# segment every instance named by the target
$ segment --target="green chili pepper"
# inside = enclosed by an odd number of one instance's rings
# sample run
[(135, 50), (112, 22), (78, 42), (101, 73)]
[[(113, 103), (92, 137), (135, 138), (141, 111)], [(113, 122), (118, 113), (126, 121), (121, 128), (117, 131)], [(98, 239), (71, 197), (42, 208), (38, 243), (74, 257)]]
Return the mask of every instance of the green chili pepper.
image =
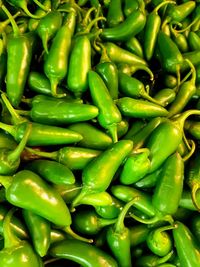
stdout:
[[(196, 50), (198, 51), (192, 51), (184, 53), (182, 55), (184, 59), (188, 59), (195, 67), (199, 65), (200, 65), (200, 51)], [(183, 64), (181, 66), (181, 72), (187, 71), (190, 67), (187, 61), (184, 60)]]
[(156, 6), (152, 12), (148, 14), (145, 28), (144, 33), (144, 46), (143, 44), (144, 50), (144, 54), (146, 58), (148, 61), (151, 60), (154, 53), (155, 46), (157, 41), (157, 39), (161, 24), (161, 19), (159, 15), (158, 14), (159, 9), (165, 5), (171, 4), (175, 4), (177, 2), (171, 1), (163, 1), (165, 2), (161, 2), (158, 6)]
[[(155, 207), (161, 212), (165, 214), (175, 214), (176, 211), (179, 205), (180, 200), (183, 188), (184, 169), (184, 165), (183, 161), (181, 157), (178, 153), (175, 153), (168, 157), (164, 163), (162, 167), (162, 170), (153, 195), (152, 202)], [(169, 199), (170, 195), (173, 197), (173, 203), (166, 200)]]
[(121, 201), (112, 196), (112, 201), (111, 205), (103, 206), (95, 206), (95, 210), (99, 216), (100, 215), (102, 218), (107, 219), (113, 219), (117, 218), (119, 214), (121, 209), (122, 209), (123, 205)]
[(133, 1), (127, 0), (124, 1), (124, 6), (123, 11), (126, 17), (127, 17), (133, 12), (134, 12), (139, 9), (139, 4), (137, 0), (131, 0)]
[(144, 84), (139, 80), (124, 73), (119, 72), (119, 88), (122, 93), (129, 97), (136, 98), (142, 98), (150, 101), (153, 103), (158, 104), (158, 102), (148, 94), (145, 90)]
[(7, 58), (6, 47), (3, 40), (1, 38), (0, 40), (0, 86), (2, 87), (3, 84), (5, 79), (7, 66)]
[(191, 137), (193, 137), (198, 140), (200, 140), (200, 122), (198, 121), (186, 120), (184, 127), (187, 132), (193, 136)]
[[(132, 37), (125, 42), (124, 44), (127, 50), (141, 58), (144, 58), (142, 45), (141, 44), (135, 36), (133, 37)], [(135, 1), (129, 1), (130, 3)]]
[(78, 142), (78, 145), (83, 147), (88, 148), (102, 150), (106, 149), (106, 148), (112, 144), (112, 140), (109, 135), (99, 129), (91, 124), (86, 122), (75, 123), (69, 126), (68, 125), (68, 129), (80, 134), (83, 138), (82, 140)]
[(45, 75), (49, 78), (51, 85), (51, 89), (52, 95), (57, 97), (61, 97), (64, 95), (62, 94), (58, 94), (57, 91), (57, 86), (65, 77), (67, 73), (68, 65), (68, 60), (69, 54), (71, 47), (71, 39), (73, 35), (76, 22), (76, 15), (75, 11), (71, 11), (68, 15), (66, 23), (61, 27), (60, 27), (52, 41), (52, 43), (48, 54), (44, 64), (44, 69)]
[(74, 207), (81, 201), (82, 197), (88, 194), (102, 192), (106, 190), (109, 186), (117, 170), (122, 163), (125, 158), (129, 155), (131, 151), (133, 146), (132, 141), (128, 140), (121, 140), (116, 143), (103, 152), (93, 161), (84, 168), (82, 175), (82, 180), (83, 186), (81, 191), (79, 195), (75, 199), (72, 203), (72, 207)]
[(167, 233), (167, 230), (171, 230), (174, 229), (175, 226), (167, 226), (169, 225), (161, 227), (151, 230), (149, 233), (146, 240), (148, 248), (156, 255), (162, 257), (168, 254), (172, 249), (173, 248), (172, 241), (170, 234)]
[(196, 6), (196, 5), (195, 1), (188, 1), (188, 2), (180, 4), (181, 5), (172, 5), (168, 6), (167, 10), (166, 11), (166, 17), (164, 22), (162, 23), (165, 24), (171, 21), (180, 22), (181, 22), (188, 16), (192, 13)]
[(75, 183), (75, 179), (74, 175), (70, 169), (66, 166), (58, 162), (54, 161), (38, 159), (31, 162), (26, 165), (25, 168), (26, 169), (30, 170), (36, 173), (43, 178), (52, 183), (57, 184), (66, 185)]
[(42, 257), (46, 255), (50, 245), (50, 233), (51, 231), (50, 222), (38, 215), (31, 211), (27, 210), (23, 210), (22, 213), (23, 213), (23, 217), (28, 228), (35, 251)]
[(112, 138), (114, 142), (117, 142), (117, 123), (119, 123), (122, 119), (121, 114), (110, 95), (108, 90), (105, 84), (101, 78), (97, 73), (93, 71), (89, 71), (88, 75), (89, 87), (93, 103), (99, 108), (99, 114), (97, 118), (101, 126), (109, 131)]
[[(23, 239), (28, 239), (28, 235), (26, 227), (22, 223), (19, 219), (18, 217), (14, 216), (13, 215), (10, 223), (10, 227), (12, 230), (12, 231), (18, 238)], [(2, 237), (4, 233), (3, 230), (3, 222), (7, 213), (8, 213), (8, 209), (2, 204), (0, 204), (0, 234)]]
[(108, 42), (103, 44), (106, 49), (107, 54), (111, 60), (112, 61), (117, 64), (120, 63), (124, 63), (132, 65), (137, 64), (147, 65), (146, 61), (140, 57), (122, 48), (114, 43)]
[(127, 132), (129, 128), (129, 123), (127, 119), (123, 119), (122, 121), (117, 124), (117, 133), (118, 139), (124, 136)]
[(157, 104), (152, 103), (149, 101), (137, 99), (134, 99), (130, 97), (122, 97), (117, 100), (117, 105), (122, 114), (125, 116), (136, 118), (151, 118), (158, 117), (167, 116), (168, 112), (165, 108), (162, 107)]
[(109, 28), (115, 27), (116, 26), (124, 21), (124, 15), (122, 9), (122, 1), (120, 0), (111, 0), (108, 7), (108, 13), (107, 11), (106, 21), (108, 25)]
[(0, 252), (0, 263), (2, 267), (4, 267), (8, 266), (13, 267), (17, 265), (27, 267), (31, 266), (38, 267), (42, 266), (40, 263), (38, 255), (36, 253), (28, 242), (29, 241), (21, 240), (16, 236), (14, 234), (10, 226), (10, 221), (15, 210), (14, 208), (9, 211), (5, 217), (3, 225), (4, 243), (4, 247)]
[(102, 267), (102, 262), (104, 265), (104, 267), (117, 267), (118, 265), (116, 261), (108, 254), (102, 250), (90, 244), (85, 243), (77, 240), (67, 240), (66, 238), (66, 240), (53, 244), (49, 251), (49, 254), (53, 257), (67, 259), (82, 265), (82, 266), (87, 267), (93, 266), (94, 267)]
[(110, 248), (112, 253), (116, 259), (120, 267), (127, 267), (131, 266), (131, 254), (130, 247), (131, 249), (130, 237), (129, 228), (124, 226), (124, 219), (126, 214), (132, 205), (135, 203), (136, 199), (134, 197), (134, 199), (127, 203), (125, 205), (119, 215), (117, 220), (114, 225), (109, 226), (107, 230), (106, 237), (107, 242), (109, 247)]
[(126, 41), (131, 37), (136, 35), (142, 31), (145, 25), (146, 21), (146, 17), (144, 13), (139, 10), (136, 10), (136, 11), (130, 14), (124, 21), (117, 25), (111, 28), (108, 28), (102, 29), (102, 31), (100, 35), (101, 38), (106, 41)]
[(124, 139), (131, 139), (132, 137), (133, 136), (138, 133), (139, 133), (139, 131), (143, 129), (147, 124), (148, 123), (144, 120), (138, 119), (140, 120), (134, 120), (130, 125), (129, 129), (127, 133), (123, 138)]
[(160, 168), (155, 171), (151, 173), (146, 175), (145, 177), (135, 183), (134, 184), (135, 187), (141, 189), (146, 189), (155, 187), (160, 176), (160, 174), (162, 170), (162, 168)]
[[(79, 142), (82, 138), (82, 136), (74, 131), (64, 128), (53, 126), (46, 125), (45, 128), (43, 124), (36, 123), (32, 123), (32, 128), (30, 134), (28, 138), (27, 145), (32, 146), (38, 146), (43, 145), (41, 146), (68, 144)], [(13, 126), (11, 125), (7, 125), (0, 122), (0, 128), (4, 129), (5, 130), (11, 134), (18, 143), (22, 140), (26, 130), (27, 122), (24, 122)]]
[(191, 191), (189, 190), (184, 189), (182, 193), (182, 195), (179, 203), (179, 207), (180, 207), (193, 211), (197, 211), (197, 209), (192, 200)]
[(39, 176), (31, 171), (27, 170), (23, 170), (18, 172), (13, 176), (0, 176), (0, 182), (6, 189), (6, 197), (7, 201), (13, 205), (33, 212), (60, 227), (65, 231), (74, 237), (89, 242), (92, 240), (88, 240), (79, 236), (72, 231), (70, 227), (71, 223), (71, 216), (67, 206), (62, 198), (57, 191), (46, 182)]
[[(39, 19), (31, 18), (30, 18), (28, 23), (28, 27), (29, 31), (33, 31), (36, 30), (38, 25), (40, 21)], [(34, 14), (38, 17), (44, 18), (42, 17), (46, 15), (46, 11), (39, 7), (38, 7), (35, 12)], [(42, 1), (43, 5), (47, 8), (46, 9), (50, 10), (51, 8), (52, 1), (50, 0), (44, 0)]]
[[(14, 107), (18, 107), (21, 101), (22, 96), (24, 91), (25, 85), (28, 75), (32, 57), (32, 51), (34, 40), (34, 34), (32, 33), (20, 34), (19, 29), (16, 23), (10, 13), (4, 5), (2, 5), (2, 8), (10, 20), (14, 31), (13, 35), (9, 36), (7, 46), (7, 63), (6, 86), (6, 91), (9, 99)], [(15, 90), (12, 89), (15, 88)]]
[(51, 229), (50, 236), (50, 243), (52, 244), (56, 242), (62, 241), (66, 239), (66, 233), (60, 230), (55, 229)]
[(12, 149), (16, 148), (17, 144), (14, 140), (11, 135), (10, 135), (6, 132), (2, 130), (0, 132), (0, 148), (5, 148)]
[(48, 54), (48, 41), (52, 39), (55, 35), (57, 31), (58, 31), (62, 24), (62, 16), (60, 12), (56, 11), (50, 11), (46, 16), (41, 19), (37, 27), (36, 31), (40, 38), (41, 38), (45, 52)]
[(193, 202), (197, 209), (200, 209), (200, 203), (199, 205), (200, 198), (198, 197), (199, 193), (198, 191), (200, 187), (200, 181), (199, 177), (200, 173), (199, 162), (199, 153), (198, 148), (189, 161), (189, 164), (187, 165), (186, 172), (186, 179), (187, 183), (191, 189), (191, 194)]
[(138, 154), (136, 150), (136, 153), (128, 157), (124, 165), (120, 175), (120, 182), (123, 184), (132, 184), (136, 182), (141, 179), (147, 174), (150, 167), (150, 160), (148, 159), (149, 153), (149, 151), (147, 150), (145, 151), (141, 151), (141, 154), (138, 150), (139, 153)]
[(161, 89), (158, 93), (153, 96), (153, 100), (154, 98), (161, 106), (165, 107), (172, 103), (175, 100), (176, 96), (175, 90), (168, 88), (163, 88), (165, 89)]
[(172, 38), (172, 39), (176, 44), (179, 50), (183, 53), (188, 52), (189, 50), (188, 42), (188, 38), (186, 38), (184, 34), (178, 32), (172, 27), (173, 23), (170, 23), (170, 30)]
[(199, 266), (200, 260), (200, 252), (199, 247), (196, 243), (194, 237), (188, 228), (182, 223), (178, 221), (177, 221), (175, 225), (176, 226), (172, 231), (177, 253), (180, 260), (180, 263), (182, 267), (190, 266), (194, 266), (195, 267)]
[(83, 210), (76, 211), (73, 217), (72, 218), (73, 225), (76, 231), (82, 234), (91, 235), (95, 235), (100, 232), (100, 230), (109, 225), (115, 223), (116, 219), (106, 219), (102, 218), (96, 213), (94, 209), (88, 208), (87, 208)]
[(134, 248), (141, 244), (145, 242), (148, 235), (150, 231), (150, 229), (146, 226), (148, 225), (142, 224), (137, 224), (133, 226), (131, 226), (129, 227), (130, 239), (131, 247), (135, 247)]
[(177, 79), (174, 75), (170, 74), (165, 74), (164, 79), (164, 84), (166, 88), (168, 88), (172, 89), (177, 86)]
[[(46, 77), (46, 76), (41, 73), (33, 71), (32, 70), (29, 74), (28, 79), (28, 85), (31, 90), (39, 94), (50, 95), (50, 96), (52, 95), (51, 90), (51, 86), (50, 82)], [(57, 92), (63, 94), (67, 92), (63, 90), (62, 90), (59, 86), (57, 90)]]
[(0, 149), (0, 159), (1, 157), (0, 166), (0, 174), (3, 175), (11, 175), (15, 173), (19, 167), (20, 163), (20, 156), (24, 149), (27, 143), (27, 141), (29, 137), (31, 129), (31, 125), (28, 125), (25, 130), (24, 135), (21, 141), (18, 145), (14, 150), (12, 150), (8, 148), (4, 148), (4, 147)]
[[(187, 110), (178, 116), (178, 118), (174, 118), (173, 120), (166, 120), (160, 123), (156, 128), (151, 134), (146, 145), (146, 146), (150, 151), (150, 156), (149, 156), (151, 163), (150, 172), (152, 172), (159, 168), (166, 159), (169, 156), (175, 152), (179, 144), (181, 143), (183, 135), (183, 131), (184, 123), (188, 116), (192, 115), (193, 114), (200, 114), (199, 110)], [(167, 146), (165, 145), (168, 139), (170, 141)]]
[(39, 155), (37, 156), (48, 158), (57, 161), (62, 164), (67, 166), (72, 170), (82, 170), (90, 161), (98, 156), (102, 151), (78, 147), (63, 147), (59, 149), (59, 150), (51, 152), (39, 151), (29, 148), (27, 148), (27, 150), (35, 155)]
[(122, 185), (115, 185), (111, 186), (111, 191), (114, 196), (119, 199), (125, 202), (128, 202), (134, 198), (138, 197), (138, 201), (137, 201), (132, 205), (140, 211), (148, 216), (154, 216), (156, 212), (156, 211), (151, 202), (151, 196), (147, 193), (145, 191), (145, 193), (134, 188), (134, 187)]
[(118, 98), (118, 70), (115, 64), (112, 62), (111, 61), (107, 55), (105, 50), (103, 47), (100, 61), (95, 67), (95, 71), (100, 75), (104, 82), (113, 100)]
[(172, 251), (167, 254), (167, 255), (163, 257), (159, 257), (153, 254), (150, 254), (144, 255), (136, 260), (136, 266), (139, 267), (155, 267), (159, 266), (164, 263), (168, 261), (172, 256), (173, 255), (173, 251)]
[(183, 83), (180, 87), (177, 94), (176, 93), (176, 97), (172, 104), (170, 106), (168, 110), (169, 112), (168, 117), (171, 117), (181, 112), (188, 103), (196, 91), (196, 84), (195, 86), (196, 78), (196, 73), (195, 68), (192, 63), (188, 60), (187, 61), (191, 68), (192, 72), (192, 78), (189, 80)]
[[(39, 19), (45, 15), (41, 14), (43, 15), (35, 15), (30, 12), (28, 8), (28, 1), (26, 0), (8, 0), (7, 2), (13, 6), (18, 7), (16, 8), (21, 8), (28, 16), (32, 18)], [(37, 0), (33, 0), (36, 4), (37, 5), (44, 10), (47, 11), (49, 10), (49, 8), (44, 6), (45, 5), (43, 5)]]
[(84, 92), (88, 89), (88, 73), (91, 68), (91, 44), (89, 39), (87, 35), (86, 34), (75, 37), (75, 39), (71, 52), (70, 51), (69, 66), (67, 76), (67, 86), (68, 90), (74, 93), (75, 97), (81, 97)]
[(157, 40), (158, 50), (159, 48), (160, 60), (161, 64), (164, 70), (170, 73), (175, 73), (179, 72), (181, 65), (183, 62), (183, 57), (177, 46), (172, 40), (172, 39), (163, 32), (161, 31), (159, 31)]
[(99, 111), (97, 107), (93, 105), (87, 104), (73, 103), (61, 101), (59, 100), (55, 101), (47, 100), (42, 100), (44, 101), (34, 103), (30, 111), (20, 111), (18, 112), (25, 115), (29, 115), (33, 121), (44, 124), (53, 125), (60, 125), (67, 124), (84, 121), (90, 120), (98, 116)]
[(188, 36), (188, 40), (189, 46), (192, 52), (193, 51), (200, 50), (200, 43), (199, 45), (200, 41), (200, 37), (194, 32), (190, 31)]

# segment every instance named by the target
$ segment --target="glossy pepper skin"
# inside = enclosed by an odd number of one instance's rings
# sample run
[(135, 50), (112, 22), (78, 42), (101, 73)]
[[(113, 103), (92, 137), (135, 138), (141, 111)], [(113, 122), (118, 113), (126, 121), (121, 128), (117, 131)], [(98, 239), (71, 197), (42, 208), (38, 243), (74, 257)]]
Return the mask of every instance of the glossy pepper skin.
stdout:
[(46, 53), (48, 53), (48, 41), (52, 39), (55, 35), (57, 31), (58, 31), (62, 24), (62, 16), (60, 12), (56, 11), (51, 11), (44, 17), (40, 20), (38, 25), (36, 31), (42, 41), (43, 47)]
[(26, 165), (25, 168), (32, 171), (36, 173), (43, 178), (50, 182), (54, 184), (67, 185), (76, 183), (75, 182), (75, 177), (72, 171), (66, 166), (58, 162), (45, 159), (39, 159), (31, 162)]
[(119, 123), (122, 119), (121, 114), (110, 95), (108, 90), (105, 84), (99, 75), (94, 71), (89, 71), (88, 75), (89, 87), (93, 103), (97, 106), (99, 110), (99, 114), (97, 118), (101, 126), (109, 131), (114, 142), (118, 141), (117, 140), (117, 135), (116, 131), (117, 123)]
[(103, 152), (93, 161), (89, 164), (84, 169), (82, 173), (82, 182), (83, 186), (81, 192), (73, 202), (71, 206), (74, 206), (80, 201), (83, 196), (88, 194), (102, 192), (106, 190), (109, 186), (117, 170), (122, 163), (124, 159), (128, 156), (131, 151), (133, 147), (132, 145), (132, 141), (128, 140), (121, 140), (116, 143)]
[(104, 265), (104, 267), (117, 267), (118, 265), (116, 261), (108, 254), (102, 250), (96, 247), (77, 240), (67, 240), (66, 238), (66, 240), (58, 242), (52, 245), (52, 246), (49, 251), (49, 254), (54, 257), (58, 258), (67, 259), (78, 263), (85, 267), (102, 267), (102, 261)]
[(6, 92), (11, 103), (14, 107), (18, 107), (21, 101), (24, 91), (26, 82), (31, 64), (32, 54), (33, 45), (35, 37), (33, 33), (20, 34), (19, 29), (16, 23), (6, 8), (2, 6), (3, 9), (9, 17), (12, 22), (14, 33), (8, 38), (7, 49), (7, 61), (6, 88)]
[(31, 109), (29, 113), (32, 120), (39, 123), (51, 125), (62, 125), (77, 122), (90, 120), (98, 116), (99, 112), (99, 110), (96, 106), (88, 104), (70, 103), (45, 100), (44, 101), (37, 103), (34, 104)]
[(44, 64), (44, 71), (46, 75), (49, 79), (51, 84), (51, 91), (53, 96), (58, 97), (63, 96), (61, 93), (61, 95), (57, 93), (57, 86), (65, 77), (67, 73), (68, 67), (68, 62), (69, 54), (71, 46), (71, 39), (74, 32), (75, 25), (76, 21), (76, 15), (75, 11), (71, 11), (68, 15), (68, 17), (67, 21), (58, 31), (53, 39), (49, 52)]
[(40, 257), (42, 257), (46, 255), (48, 250), (50, 246), (50, 241), (51, 235), (50, 237), (51, 231), (50, 222), (46, 220), (40, 216), (28, 210), (25, 210), (25, 209), (21, 212), (23, 213), (23, 217), (25, 221), (27, 228), (28, 228), (35, 251), (39, 254)]
[[(152, 202), (155, 208), (159, 210), (161, 212), (165, 214), (175, 214), (175, 213), (178, 208), (183, 189), (184, 169), (184, 163), (179, 153), (175, 153), (168, 157), (162, 166), (162, 170), (153, 195)], [(171, 195), (173, 198), (173, 202), (171, 202), (167, 201)]]
[(102, 30), (102, 32), (100, 36), (104, 41), (125, 41), (129, 39), (130, 37), (134, 36), (143, 30), (144, 27), (146, 22), (146, 17), (144, 13), (139, 10), (132, 12), (123, 22), (122, 22), (114, 27), (110, 28), (106, 28)]
[(196, 242), (195, 238), (187, 226), (182, 223), (178, 221), (176, 223), (176, 228), (172, 230), (175, 244), (180, 263), (182, 267), (191, 267), (189, 266), (195, 267), (199, 266), (200, 260), (200, 252), (199, 247)]
[[(10, 183), (5, 184), (5, 181), (7, 177), (1, 177), (1, 182), (4, 183), (7, 188), (6, 189), (6, 197), (9, 202), (14, 205), (22, 208), (27, 209), (45, 218), (53, 223), (57, 225), (63, 226), (67, 226), (71, 224), (71, 217), (68, 209), (66, 205), (60, 195), (49, 185), (36, 174), (31, 171), (27, 170), (23, 170), (18, 172), (11, 178)], [(43, 209), (40, 208), (43, 207)]]
[(157, 43), (161, 60), (161, 64), (164, 70), (170, 73), (176, 73), (179, 68), (180, 70), (181, 65), (183, 62), (183, 57), (176, 44), (172, 41), (170, 37), (165, 34), (164, 32), (160, 31), (159, 30), (158, 36)]
[(67, 76), (67, 86), (68, 90), (72, 92), (75, 96), (77, 98), (81, 98), (82, 94), (88, 89), (88, 73), (91, 68), (91, 44), (87, 34), (84, 34), (79, 36), (75, 37), (74, 43), (71, 52), (70, 51), (69, 66)]
[(4, 221), (3, 225), (4, 231), (4, 247), (0, 252), (0, 263), (2, 267), (15, 267), (16, 265), (24, 267), (28, 267), (32, 266), (39, 267), (43, 266), (40, 261), (38, 256), (30, 244), (26, 241), (18, 239), (13, 233), (10, 227), (10, 222), (14, 209), (11, 209), (7, 214)]
[(124, 21), (124, 16), (122, 8), (122, 1), (120, 0), (111, 0), (108, 7), (108, 13), (107, 11), (106, 21), (109, 28), (114, 27), (118, 25), (119, 24)]

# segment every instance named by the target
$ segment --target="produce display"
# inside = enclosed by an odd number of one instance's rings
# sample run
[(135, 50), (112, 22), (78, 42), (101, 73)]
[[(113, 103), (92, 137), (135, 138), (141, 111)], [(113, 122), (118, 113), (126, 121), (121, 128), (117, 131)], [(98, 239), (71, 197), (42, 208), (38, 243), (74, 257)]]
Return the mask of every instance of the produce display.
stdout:
[(200, 1), (172, 0), (0, 0), (0, 212), (0, 267), (59, 267), (63, 266), (78, 267), (200, 267), (200, 98)]

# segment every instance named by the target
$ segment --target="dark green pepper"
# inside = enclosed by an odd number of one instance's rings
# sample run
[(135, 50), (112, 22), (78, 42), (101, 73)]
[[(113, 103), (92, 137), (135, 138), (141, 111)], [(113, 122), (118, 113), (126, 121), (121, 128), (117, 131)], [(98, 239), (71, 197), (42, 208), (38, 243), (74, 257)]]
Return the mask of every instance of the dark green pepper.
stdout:
[(122, 0), (110, 0), (109, 7), (108, 5), (108, 10), (106, 18), (106, 22), (107, 22), (109, 28), (115, 27), (116, 26), (124, 21), (124, 15), (122, 9)]

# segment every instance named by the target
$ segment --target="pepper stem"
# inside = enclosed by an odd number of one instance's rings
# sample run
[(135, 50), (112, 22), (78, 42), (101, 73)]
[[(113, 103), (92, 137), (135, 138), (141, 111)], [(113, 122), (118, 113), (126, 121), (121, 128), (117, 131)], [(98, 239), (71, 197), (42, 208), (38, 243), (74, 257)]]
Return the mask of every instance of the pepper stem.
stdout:
[(200, 205), (197, 200), (196, 196), (197, 192), (200, 188), (200, 184), (199, 183), (195, 183), (192, 187), (191, 193), (192, 201), (194, 205), (197, 209), (199, 212), (200, 210)]
[(186, 59), (184, 60), (187, 62), (191, 69), (192, 74), (191, 83), (192, 81), (195, 86), (196, 80), (196, 70), (194, 66), (190, 60)]
[(184, 112), (177, 116), (179, 117), (177, 119), (176, 116), (172, 120), (176, 123), (179, 128), (183, 129), (184, 127), (185, 120), (191, 115), (199, 115), (200, 117), (200, 110), (188, 110)]
[[(182, 158), (184, 162), (188, 160), (194, 153), (196, 148), (196, 144), (193, 140), (189, 140), (191, 143), (190, 147), (189, 145), (189, 150), (188, 154), (187, 154)], [(188, 144), (188, 141), (187, 142)]]
[(13, 179), (13, 176), (6, 176), (0, 175), (0, 184), (2, 184), (5, 189), (8, 189), (12, 183)]
[(15, 162), (19, 158), (25, 147), (31, 132), (32, 126), (32, 124), (28, 124), (24, 135), (22, 139), (18, 145), (13, 151), (9, 153), (7, 157), (8, 157), (8, 161), (11, 162)]
[(57, 93), (58, 79), (56, 78), (52, 78), (51, 76), (50, 80), (51, 86), (51, 90), (52, 96), (56, 97), (57, 98), (61, 98), (66, 96), (66, 93)]
[(168, 230), (171, 230), (178, 227), (174, 224), (175, 225), (169, 225), (157, 228), (154, 230), (153, 229), (154, 234), (160, 233)]
[(117, 222), (118, 218), (112, 219), (108, 219), (100, 218), (99, 220), (101, 227), (103, 227), (113, 224)]
[(161, 2), (160, 4), (155, 7), (155, 8), (152, 12), (152, 13), (156, 12), (154, 13), (158, 13), (158, 10), (163, 6), (167, 4), (176, 4), (176, 2), (174, 1), (164, 1), (166, 2)]
[(70, 210), (72, 211), (70, 212), (74, 212), (75, 211), (75, 207), (79, 205), (81, 202), (81, 201), (87, 193), (88, 193), (84, 186), (81, 191), (75, 198), (76, 199), (73, 199)]
[(57, 153), (57, 151), (53, 152), (51, 152), (39, 151), (29, 147), (26, 147), (26, 150), (31, 153), (38, 156), (46, 158), (54, 159), (55, 161), (57, 158), (58, 151)]
[(87, 25), (90, 17), (91, 13), (97, 9), (95, 7), (91, 7), (87, 12), (84, 17), (83, 22), (82, 20), (83, 25)]
[(162, 215), (158, 213), (158, 214), (153, 217), (149, 219), (143, 219), (139, 217), (132, 213), (131, 212), (130, 216), (137, 221), (142, 223), (145, 224), (151, 224), (161, 221), (166, 221), (170, 223), (171, 224), (175, 223), (174, 222), (174, 221), (171, 215)]
[[(7, 26), (8, 25), (10, 24), (10, 19), (8, 19), (2, 22), (0, 22), (0, 33), (3, 33), (5, 29)], [(14, 19), (20, 15), (22, 13), (19, 11), (11, 17), (13, 17), (13, 19)]]
[(35, 15), (30, 12), (27, 6), (27, 2), (25, 1), (24, 0), (20, 6), (21, 8), (26, 14), (27, 15), (32, 18), (35, 19), (40, 19), (45, 16), (47, 15), (45, 14), (39, 15)]
[(170, 259), (171, 259), (172, 255), (174, 254), (173, 250), (166, 255), (157, 261), (158, 266), (159, 265), (166, 262)]
[(130, 67), (131, 71), (131, 75), (133, 75), (136, 71), (140, 70), (144, 70), (146, 72), (150, 75), (150, 80), (153, 81), (154, 79), (154, 75), (152, 71), (147, 66), (143, 64), (134, 64), (136, 65), (131, 65)]
[(15, 38), (16, 37), (20, 35), (20, 30), (16, 22), (11, 14), (7, 8), (3, 5), (1, 7), (4, 12), (5, 12), (11, 23), (13, 30)]
[(3, 93), (2, 92), (1, 97), (6, 107), (11, 115), (14, 125), (16, 125), (22, 123), (25, 119), (22, 118), (16, 111), (10, 103), (10, 102), (7, 98), (5, 93)]
[(118, 217), (114, 227), (115, 231), (115, 233), (119, 233), (119, 235), (122, 231), (123, 233), (124, 227), (125, 229), (124, 220), (126, 215), (128, 211), (133, 204), (139, 200), (139, 197), (136, 197), (132, 199), (132, 200), (125, 204)]
[(15, 138), (15, 132), (16, 134), (15, 127), (12, 125), (10, 125), (0, 122), (0, 128), (9, 133), (10, 134)]
[(43, 10), (45, 11), (49, 11), (52, 9), (50, 9), (37, 0), (33, 0), (34, 3)]
[(3, 228), (4, 244), (4, 248), (10, 248), (14, 246), (18, 246), (20, 243), (20, 239), (16, 236), (14, 234), (11, 229), (11, 219), (13, 215), (13, 214), (16, 210), (16, 208), (13, 208), (9, 210), (4, 219), (3, 224)]
[(89, 23), (84, 31), (77, 34), (77, 35), (82, 34), (80, 35), (85, 34), (90, 32), (92, 28), (95, 24), (97, 21), (104, 20), (105, 22), (106, 18), (102, 16), (97, 18), (96, 18)]
[(75, 239), (85, 242), (89, 243), (93, 243), (93, 239), (88, 239), (84, 237), (80, 236), (73, 231), (70, 226), (68, 226), (62, 229), (62, 230), (71, 236)]

